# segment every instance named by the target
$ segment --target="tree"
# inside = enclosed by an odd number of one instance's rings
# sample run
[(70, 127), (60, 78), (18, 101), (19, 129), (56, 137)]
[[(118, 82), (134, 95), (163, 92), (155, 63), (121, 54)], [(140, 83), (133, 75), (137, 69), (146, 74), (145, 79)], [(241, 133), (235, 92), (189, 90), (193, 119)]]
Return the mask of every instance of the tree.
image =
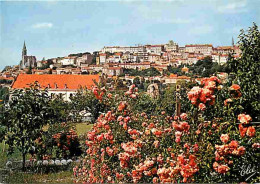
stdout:
[(142, 71), (142, 75), (145, 76), (156, 76), (160, 75), (160, 73), (156, 68), (152, 67), (147, 69), (146, 69)]
[(0, 87), (0, 101), (1, 99), (3, 103), (4, 102), (8, 101), (9, 97), (9, 91), (7, 87)]
[(95, 120), (98, 117), (100, 112), (103, 112), (104, 108), (104, 104), (100, 102), (97, 98), (95, 98), (94, 94), (90, 91), (86, 89), (80, 89), (75, 95), (71, 97), (71, 101), (70, 106), (71, 111), (76, 118), (76, 119), (81, 120), (82, 118), (81, 112), (87, 112), (91, 113)]
[(25, 160), (26, 154), (34, 150), (35, 141), (37, 137), (41, 132), (44, 125), (48, 124), (52, 124), (56, 119), (53, 114), (53, 110), (49, 105), (50, 99), (46, 90), (42, 90), (35, 84), (29, 88), (22, 90), (17, 90), (12, 93), (8, 104), (4, 105), (1, 119), (2, 123), (6, 128), (7, 132), (5, 138), (6, 142), (9, 146), (8, 151), (9, 154), (13, 153), (14, 149), (18, 149), (22, 153), (23, 163), (23, 171), (25, 168)]
[(69, 106), (69, 102), (65, 101), (64, 101), (62, 96), (56, 95), (58, 96), (56, 96), (51, 100), (49, 104), (53, 110), (53, 112), (56, 118), (57, 122), (68, 122), (66, 121), (70, 120), (69, 118), (70, 110)]
[(133, 84), (137, 85), (136, 86), (140, 84), (140, 78), (139, 77), (135, 77), (133, 81)]
[(243, 106), (246, 112), (251, 114), (254, 120), (259, 121), (260, 119), (260, 105), (259, 101), (260, 97), (259, 89), (260, 83), (260, 75), (259, 71), (260, 65), (260, 33), (257, 25), (253, 22), (253, 26), (249, 28), (247, 32), (242, 29), (238, 39), (240, 39), (238, 42), (240, 50), (241, 48), (242, 53), (240, 58), (236, 59), (229, 57), (228, 66), (230, 83), (233, 82), (240, 85), (243, 96), (242, 106)]

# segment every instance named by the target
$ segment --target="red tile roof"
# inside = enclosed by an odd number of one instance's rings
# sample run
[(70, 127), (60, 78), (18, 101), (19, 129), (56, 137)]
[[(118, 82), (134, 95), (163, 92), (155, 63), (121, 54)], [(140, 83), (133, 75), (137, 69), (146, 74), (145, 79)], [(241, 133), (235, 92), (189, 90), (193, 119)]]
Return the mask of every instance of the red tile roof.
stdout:
[(70, 89), (75, 90), (82, 86), (82, 87), (86, 87), (89, 89), (94, 85), (95, 85), (93, 81), (94, 80), (98, 82), (99, 80), (99, 75), (65, 75), (67, 74), (61, 75), (45, 74), (41, 75), (33, 74), (19, 74), (17, 78), (11, 87), (14, 89), (20, 89), (28, 87), (30, 87), (28, 86), (36, 81), (44, 88), (49, 86), (50, 85), (50, 89), (55, 89), (55, 84), (57, 84), (57, 89), (63, 89), (65, 88), (65, 84), (67, 85), (67, 89)]

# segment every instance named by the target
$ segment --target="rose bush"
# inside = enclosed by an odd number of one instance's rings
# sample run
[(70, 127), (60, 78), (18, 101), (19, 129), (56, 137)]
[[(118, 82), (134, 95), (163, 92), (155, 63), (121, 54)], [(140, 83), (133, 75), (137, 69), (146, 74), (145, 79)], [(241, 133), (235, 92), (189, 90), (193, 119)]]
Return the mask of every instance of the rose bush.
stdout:
[(56, 159), (60, 158), (61, 159), (66, 159), (81, 155), (82, 151), (80, 145), (79, 139), (77, 134), (75, 128), (70, 126), (66, 123), (62, 123), (58, 124), (59, 123), (51, 125), (50, 126), (46, 132), (42, 131), (39, 135), (39, 137), (34, 141), (36, 146), (35, 155), (38, 159), (42, 160)]
[[(156, 112), (148, 114), (135, 106), (140, 103), (140, 95), (134, 85), (126, 92), (122, 95), (108, 93), (102, 89), (102, 97), (98, 96), (98, 99), (110, 104), (110, 110), (99, 116), (91, 131), (87, 133), (86, 143), (87, 147), (86, 154), (80, 166), (76, 166), (73, 170), (77, 182), (89, 183), (140, 182), (156, 183), (161, 182), (237, 182), (246, 181), (245, 175), (241, 174), (241, 164), (250, 164), (255, 167), (258, 167), (259, 155), (259, 132), (257, 132), (258, 127), (250, 125), (250, 116), (245, 114), (239, 114), (233, 109), (232, 104), (237, 102), (241, 95), (234, 95), (234, 91), (221, 86), (221, 81), (215, 77), (211, 77), (202, 81), (201, 86), (193, 87), (188, 94), (188, 99), (193, 104), (190, 109), (178, 116), (172, 114), (168, 114), (162, 109), (160, 114)], [(250, 181), (257, 182), (257, 172), (254, 176), (250, 177)], [(238, 86), (232, 86), (236, 93), (240, 92)], [(222, 110), (213, 116), (212, 114), (218, 110), (222, 105)], [(96, 94), (99, 90), (95, 88)]]

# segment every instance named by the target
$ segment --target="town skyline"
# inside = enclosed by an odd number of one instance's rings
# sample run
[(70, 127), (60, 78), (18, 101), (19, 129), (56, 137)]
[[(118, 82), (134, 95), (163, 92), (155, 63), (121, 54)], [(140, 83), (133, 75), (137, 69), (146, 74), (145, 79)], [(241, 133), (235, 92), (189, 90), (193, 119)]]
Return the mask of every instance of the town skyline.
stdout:
[(73, 53), (100, 51), (105, 46), (133, 46), (136, 44), (166, 44), (170, 39), (182, 46), (189, 44), (212, 44), (215, 46), (220, 46), (231, 45), (232, 37), (237, 41), (237, 37), (240, 29), (247, 29), (253, 22), (260, 23), (259, 12), (256, 11), (260, 1), (229, 1), (226, 3), (222, 1), (196, 1), (196, 3), (191, 1), (167, 1), (159, 2), (155, 1), (149, 2), (128, 1), (106, 2), (60, 2), (56, 1), (34, 2), (5, 2), (1, 1), (1, 15), (2, 19), (1, 28), (0, 68), (1, 70), (7, 65), (17, 65), (21, 59), (21, 51), (24, 40), (26, 41), (28, 51), (28, 55), (35, 55), (39, 61), (44, 57), (46, 58), (61, 57)]

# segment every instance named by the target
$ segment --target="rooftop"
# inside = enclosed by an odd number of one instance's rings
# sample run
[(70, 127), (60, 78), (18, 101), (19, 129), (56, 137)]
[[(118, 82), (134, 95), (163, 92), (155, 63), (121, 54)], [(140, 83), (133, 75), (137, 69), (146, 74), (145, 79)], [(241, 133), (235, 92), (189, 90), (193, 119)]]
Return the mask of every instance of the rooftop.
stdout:
[(45, 74), (41, 75), (35, 74), (19, 74), (17, 78), (11, 87), (13, 89), (20, 89), (27, 88), (32, 84), (37, 81), (43, 89), (44, 88), (49, 87), (50, 89), (63, 89), (65, 88), (65, 84), (67, 85), (67, 89), (76, 90), (80, 88), (81, 87), (86, 87), (89, 89), (93, 86), (95, 85), (94, 80), (98, 82), (99, 80), (99, 75), (61, 75)]

